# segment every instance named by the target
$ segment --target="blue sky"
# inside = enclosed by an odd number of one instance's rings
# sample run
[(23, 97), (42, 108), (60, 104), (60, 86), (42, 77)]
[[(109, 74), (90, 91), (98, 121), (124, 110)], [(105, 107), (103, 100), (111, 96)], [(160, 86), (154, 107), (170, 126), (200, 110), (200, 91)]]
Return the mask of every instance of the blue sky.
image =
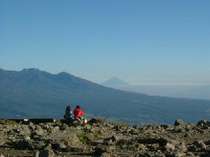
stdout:
[(174, 1), (164, 0), (96, 0), (25, 0), (0, 0), (0, 68), (15, 70), (34, 67), (54, 73), (65, 71), (90, 80), (98, 82), (102, 82), (110, 77), (115, 76), (134, 84), (210, 84), (210, 0), (178, 0)]

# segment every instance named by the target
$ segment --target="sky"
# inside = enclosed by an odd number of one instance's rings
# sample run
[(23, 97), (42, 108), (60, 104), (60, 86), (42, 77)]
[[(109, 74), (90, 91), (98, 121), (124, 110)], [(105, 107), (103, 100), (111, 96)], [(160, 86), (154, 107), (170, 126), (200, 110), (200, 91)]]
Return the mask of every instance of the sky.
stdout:
[(100, 83), (112, 77), (117, 77), (133, 84), (210, 84), (210, 0), (175, 0), (173, 1), (165, 0), (79, 0), (2, 0), (0, 2), (0, 68), (8, 70), (20, 70), (24, 68), (38, 68), (53, 73), (64, 71), (89, 80)]

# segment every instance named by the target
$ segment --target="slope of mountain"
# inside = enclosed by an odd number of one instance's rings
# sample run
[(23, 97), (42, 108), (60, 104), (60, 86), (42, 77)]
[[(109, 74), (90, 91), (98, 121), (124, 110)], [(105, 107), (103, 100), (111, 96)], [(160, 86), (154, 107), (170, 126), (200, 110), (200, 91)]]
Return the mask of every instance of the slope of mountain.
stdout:
[(172, 97), (183, 98), (202, 99), (209, 99), (210, 101), (210, 85), (131, 85), (127, 83), (122, 84), (119, 82), (125, 82), (119, 79), (117, 80), (114, 81), (116, 82), (110, 81), (111, 79), (101, 84), (107, 87), (111, 87), (117, 89), (134, 92), (140, 93), (144, 93), (150, 95), (154, 95)]
[(102, 83), (102, 85), (113, 88), (126, 87), (130, 85), (126, 82), (116, 77), (112, 77), (112, 78)]
[(191, 122), (200, 119), (210, 119), (210, 101), (200, 100), (180, 99), (145, 95), (108, 88), (63, 72), (58, 74), (53, 74), (35, 69), (25, 69), (21, 71), (10, 71), (0, 70), (0, 117), (12, 118), (17, 117), (62, 117), (66, 104), (70, 103), (76, 105), (80, 104), (88, 113), (93, 115), (133, 122), (159, 122), (168, 123), (173, 122), (176, 118), (181, 118)]

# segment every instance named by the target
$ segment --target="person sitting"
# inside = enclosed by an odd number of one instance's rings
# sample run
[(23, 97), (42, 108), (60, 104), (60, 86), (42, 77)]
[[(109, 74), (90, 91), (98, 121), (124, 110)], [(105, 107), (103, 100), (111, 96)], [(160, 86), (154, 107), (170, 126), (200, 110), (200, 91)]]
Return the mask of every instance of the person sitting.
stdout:
[(71, 106), (69, 105), (67, 105), (65, 110), (64, 119), (67, 121), (72, 122), (74, 118), (73, 119), (73, 114), (71, 108)]
[(85, 118), (85, 113), (81, 108), (78, 104), (74, 110), (74, 119), (78, 121), (82, 124), (86, 124), (87, 122), (87, 120)]

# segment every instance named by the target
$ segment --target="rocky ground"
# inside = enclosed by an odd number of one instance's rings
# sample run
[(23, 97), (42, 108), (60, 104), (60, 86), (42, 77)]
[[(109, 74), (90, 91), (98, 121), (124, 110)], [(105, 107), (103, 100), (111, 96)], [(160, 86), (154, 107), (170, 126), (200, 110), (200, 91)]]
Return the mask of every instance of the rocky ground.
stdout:
[(43, 123), (21, 122), (17, 122), (9, 120), (0, 120), (0, 157), (24, 157), (58, 157), (56, 156), (65, 157), (80, 157), (78, 156), (87, 157), (119, 157), (174, 157), (193, 157), (197, 156), (206, 157), (210, 157), (210, 122), (204, 120), (200, 121), (196, 124), (190, 124), (178, 119), (174, 125), (154, 125), (134, 126), (130, 126), (126, 124), (113, 123), (97, 119), (91, 120), (89, 125), (83, 126), (76, 124), (70, 124), (60, 121)]

